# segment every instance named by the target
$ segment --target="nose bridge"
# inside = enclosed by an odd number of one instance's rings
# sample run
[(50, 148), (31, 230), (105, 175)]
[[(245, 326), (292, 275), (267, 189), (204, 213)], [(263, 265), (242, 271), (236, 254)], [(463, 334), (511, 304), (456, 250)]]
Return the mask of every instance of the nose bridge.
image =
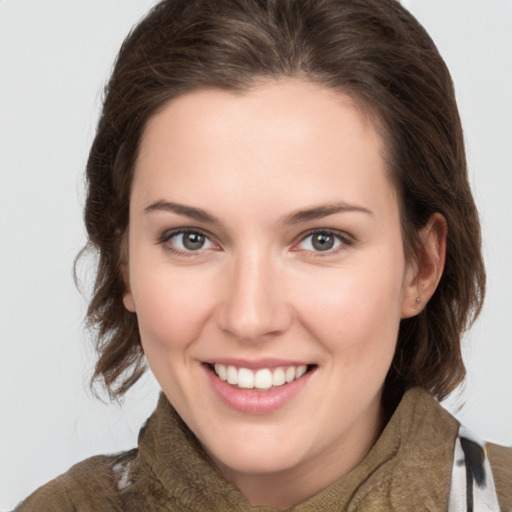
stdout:
[(253, 246), (233, 257), (232, 265), (227, 280), (225, 298), (221, 306), (219, 314), (221, 328), (243, 341), (257, 341), (265, 337), (278, 334), (287, 328), (290, 316), (282, 288), (279, 282), (278, 275), (279, 271), (269, 252), (261, 247)]

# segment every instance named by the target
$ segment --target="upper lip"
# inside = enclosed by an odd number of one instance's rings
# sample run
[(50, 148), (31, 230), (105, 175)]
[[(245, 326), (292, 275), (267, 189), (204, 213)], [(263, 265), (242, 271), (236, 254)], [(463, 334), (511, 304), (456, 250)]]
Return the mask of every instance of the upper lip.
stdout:
[(311, 365), (310, 362), (286, 359), (266, 358), (255, 360), (250, 360), (235, 358), (213, 358), (204, 362), (210, 365), (221, 364), (227, 366), (233, 366), (239, 368), (255, 369), (286, 367), (294, 366)]

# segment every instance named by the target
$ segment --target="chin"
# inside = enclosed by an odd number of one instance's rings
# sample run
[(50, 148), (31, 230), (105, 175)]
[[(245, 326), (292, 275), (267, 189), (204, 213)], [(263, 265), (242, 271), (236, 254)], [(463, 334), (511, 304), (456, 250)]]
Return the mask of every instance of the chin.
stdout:
[(299, 464), (300, 458), (295, 454), (281, 453), (274, 451), (268, 451), (262, 454), (262, 450), (248, 450), (243, 452), (220, 454), (222, 458), (218, 457), (212, 456), (213, 461), (225, 476), (233, 473), (255, 475), (268, 475), (283, 472), (290, 471)]
[(240, 473), (258, 475), (276, 473), (289, 470), (300, 464), (307, 457), (303, 450), (299, 450), (296, 443), (289, 439), (282, 440), (282, 436), (270, 440), (268, 434), (263, 436), (249, 435), (244, 435), (236, 439), (232, 435), (230, 442), (212, 443), (209, 447), (203, 444), (213, 461), (225, 476), (234, 473)]

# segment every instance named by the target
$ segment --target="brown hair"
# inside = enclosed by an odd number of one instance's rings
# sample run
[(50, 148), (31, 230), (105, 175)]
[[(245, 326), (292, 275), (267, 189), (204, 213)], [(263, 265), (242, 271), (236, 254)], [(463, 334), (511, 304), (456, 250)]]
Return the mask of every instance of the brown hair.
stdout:
[(418, 22), (395, 0), (162, 0), (137, 25), (123, 43), (107, 88), (102, 113), (87, 165), (88, 194), (84, 213), (90, 247), (99, 253), (94, 293), (86, 316), (95, 330), (98, 359), (92, 381), (101, 380), (112, 397), (121, 397), (146, 369), (135, 315), (124, 308), (122, 300), (125, 289), (122, 275), (123, 249), (129, 218), (130, 187), (139, 144), (147, 121), (166, 101), (186, 92), (207, 86), (234, 91), (246, 90), (258, 80), (292, 77), (315, 82), (351, 96), (357, 103), (375, 113), (383, 128), (389, 167), (401, 201), (402, 228), (406, 253), (411, 258), (419, 244), (418, 231), (435, 211), (443, 214), (448, 224), (447, 254), (444, 272), (436, 292), (420, 314), (401, 323), (395, 357), (386, 384), (398, 392), (417, 385), (444, 399), (463, 379), (465, 374), (460, 345), (461, 335), (479, 313), (483, 300), (485, 281), (478, 216), (468, 183), (463, 136), (450, 75), (432, 40)]

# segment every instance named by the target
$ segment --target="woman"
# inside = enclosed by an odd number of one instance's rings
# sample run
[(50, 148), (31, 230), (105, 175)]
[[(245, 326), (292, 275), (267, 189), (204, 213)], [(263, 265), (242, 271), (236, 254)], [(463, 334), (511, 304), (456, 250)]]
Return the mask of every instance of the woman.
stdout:
[(446, 397), (464, 378), (459, 336), (480, 310), (485, 285), (478, 218), (467, 180), (462, 134), (449, 73), (427, 34), (399, 4), (392, 0), (299, 1), (162, 1), (132, 32), (120, 50), (87, 166), (88, 192), (85, 216), (91, 247), (100, 252), (96, 288), (87, 315), (98, 330), (96, 377), (117, 397), (126, 392), (148, 365), (163, 389), (158, 407), (139, 437), (139, 448), (119, 455), (88, 459), (30, 496), (18, 510), (249, 510), (259, 504), (271, 509), (322, 510), (459, 510), (511, 509), (511, 454), (506, 449), (478, 444), (459, 431), (459, 424), (434, 401)]

